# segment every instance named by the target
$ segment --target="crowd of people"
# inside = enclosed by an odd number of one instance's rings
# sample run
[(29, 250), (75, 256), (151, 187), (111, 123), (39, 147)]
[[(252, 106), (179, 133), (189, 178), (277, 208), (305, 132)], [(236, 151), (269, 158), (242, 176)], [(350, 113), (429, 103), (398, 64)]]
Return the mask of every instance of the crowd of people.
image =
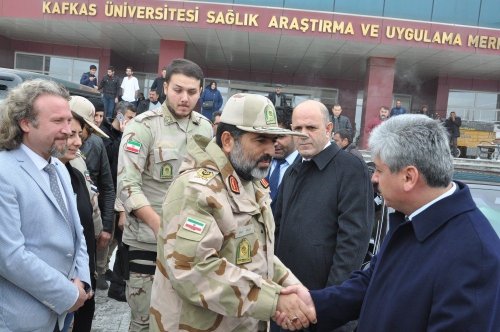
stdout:
[[(0, 106), (0, 294), (0, 331), (90, 331), (96, 306), (93, 296), (96, 289), (108, 289), (108, 297), (129, 303), (131, 315), (129, 331), (275, 331), (290, 330), (317, 331), (496, 331), (500, 325), (500, 239), (473, 201), (467, 185), (452, 180), (453, 155), (462, 120), (453, 112), (443, 125), (427, 113), (409, 115), (398, 100), (394, 108), (381, 107), (378, 116), (367, 122), (366, 129), (375, 170), (371, 171), (353, 142), (354, 128), (338, 103), (330, 109), (317, 100), (305, 100), (293, 107), (279, 85), (268, 97), (249, 93), (234, 94), (224, 103), (214, 81), (203, 87), (204, 75), (198, 64), (178, 58), (165, 67), (151, 87), (148, 99), (138, 102), (139, 88), (131, 66), (121, 84), (112, 67), (98, 83), (95, 65), (82, 75), (81, 83), (101, 91), (105, 108), (97, 109), (86, 97), (70, 96), (64, 88), (49, 80), (26, 81), (11, 91)], [(379, 251), (371, 260), (366, 258), (375, 216), (374, 185), (394, 212), (390, 217), (390, 228)], [(112, 252), (117, 254), (113, 267), (109, 266)]]

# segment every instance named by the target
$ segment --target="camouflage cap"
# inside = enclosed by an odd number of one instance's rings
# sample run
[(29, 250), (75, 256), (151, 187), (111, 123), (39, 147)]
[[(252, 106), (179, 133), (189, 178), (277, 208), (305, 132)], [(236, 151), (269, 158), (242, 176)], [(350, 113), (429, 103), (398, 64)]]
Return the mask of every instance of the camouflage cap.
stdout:
[(276, 111), (271, 101), (264, 96), (255, 94), (239, 93), (230, 97), (226, 103), (219, 122), (233, 125), (242, 130), (248, 132), (275, 135), (287, 135), (304, 136), (303, 134), (279, 127), (278, 125)]
[(87, 99), (83, 97), (79, 96), (71, 96), (69, 102), (70, 110), (78, 115), (83, 118), (85, 122), (95, 130), (97, 134), (108, 139), (110, 137), (106, 134), (94, 123), (95, 109), (94, 105)]

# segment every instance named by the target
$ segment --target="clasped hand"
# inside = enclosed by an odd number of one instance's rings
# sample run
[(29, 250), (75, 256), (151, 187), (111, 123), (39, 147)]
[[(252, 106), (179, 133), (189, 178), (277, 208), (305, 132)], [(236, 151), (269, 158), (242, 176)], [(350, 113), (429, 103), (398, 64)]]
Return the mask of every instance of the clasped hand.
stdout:
[(292, 331), (303, 329), (308, 327), (310, 323), (316, 324), (316, 313), (314, 304), (307, 288), (301, 285), (294, 285), (282, 289), (278, 301), (277, 310), (273, 319), (281, 328)]

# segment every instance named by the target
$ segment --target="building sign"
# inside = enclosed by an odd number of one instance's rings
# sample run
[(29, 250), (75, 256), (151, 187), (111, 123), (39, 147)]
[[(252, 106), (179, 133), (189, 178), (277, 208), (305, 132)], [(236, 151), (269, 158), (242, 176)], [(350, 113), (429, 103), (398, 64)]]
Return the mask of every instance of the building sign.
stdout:
[[(135, 22), (163, 22), (167, 24), (195, 24), (201, 28), (207, 28), (216, 26), (220, 28), (235, 28), (263, 32), (270, 32), (278, 30), (288, 33), (309, 34), (331, 38), (342, 38), (360, 41), (410, 43), (414, 44), (440, 45), (457, 48), (468, 49), (500, 50), (500, 38), (498, 31), (476, 28), (459, 27), (443, 24), (415, 22), (329, 13), (305, 12), (267, 8), (236, 6), (230, 6), (219, 4), (210, 5), (191, 2), (163, 2), (157, 5), (141, 5), (110, 1), (85, 2), (71, 2), (41, 1), (43, 15), (86, 16), (102, 20), (112, 18)], [(213, 10), (215, 6), (220, 10)]]

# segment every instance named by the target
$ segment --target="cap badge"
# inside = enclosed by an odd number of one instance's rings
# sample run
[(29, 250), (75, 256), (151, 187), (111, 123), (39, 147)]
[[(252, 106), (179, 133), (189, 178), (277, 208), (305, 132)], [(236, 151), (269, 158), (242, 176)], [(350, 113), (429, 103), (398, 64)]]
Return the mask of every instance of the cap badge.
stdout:
[(271, 105), (267, 105), (264, 110), (265, 121), (267, 125), (277, 125), (277, 118), (276, 113), (274, 109)]

